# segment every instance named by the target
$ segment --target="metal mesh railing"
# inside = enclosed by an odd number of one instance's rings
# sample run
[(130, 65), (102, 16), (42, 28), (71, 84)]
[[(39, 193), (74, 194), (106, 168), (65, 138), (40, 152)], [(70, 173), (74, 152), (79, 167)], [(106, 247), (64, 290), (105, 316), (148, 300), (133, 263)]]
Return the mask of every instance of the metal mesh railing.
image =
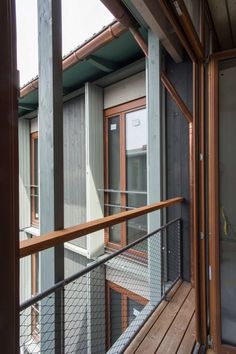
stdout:
[(163, 298), (171, 287), (181, 276), (181, 223), (180, 219), (176, 219), (154, 232), (147, 235), (118, 251), (110, 253), (91, 263), (81, 271), (57, 284), (48, 290), (27, 301), (21, 305), (20, 318), (20, 343), (21, 353), (104, 353), (122, 353), (131, 340)]

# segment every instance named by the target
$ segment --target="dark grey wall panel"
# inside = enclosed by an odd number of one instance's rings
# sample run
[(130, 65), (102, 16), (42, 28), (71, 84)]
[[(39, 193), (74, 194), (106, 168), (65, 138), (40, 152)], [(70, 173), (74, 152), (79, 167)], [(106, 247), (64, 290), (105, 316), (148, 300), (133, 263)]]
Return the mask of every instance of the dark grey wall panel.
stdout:
[[(64, 135), (64, 219), (65, 227), (73, 226), (82, 223), (86, 221), (86, 175), (85, 152), (85, 113), (84, 94), (65, 103), (63, 107)], [(85, 237), (72, 241), (73, 244), (81, 247), (86, 248), (86, 237)]]
[[(166, 188), (167, 198), (182, 196), (185, 198), (185, 203), (168, 208), (167, 216), (168, 220), (181, 216), (183, 221), (182, 226), (182, 264), (183, 276), (185, 280), (190, 280), (190, 265), (191, 261), (190, 256), (190, 224), (189, 199), (190, 195), (189, 184), (189, 127), (187, 122), (183, 115), (174, 102), (168, 93), (166, 96), (166, 172), (167, 184)], [(188, 107), (191, 112), (192, 110), (192, 63), (186, 59), (183, 63), (177, 64), (166, 54), (165, 63), (167, 75), (170, 80), (175, 86), (184, 101)]]

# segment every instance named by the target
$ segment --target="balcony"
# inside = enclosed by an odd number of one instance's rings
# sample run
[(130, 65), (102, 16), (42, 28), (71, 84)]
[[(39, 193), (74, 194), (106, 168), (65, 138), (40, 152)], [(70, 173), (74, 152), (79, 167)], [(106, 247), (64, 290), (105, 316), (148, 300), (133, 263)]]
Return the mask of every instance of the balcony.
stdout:
[(150, 353), (189, 354), (193, 351), (195, 343), (195, 317), (194, 290), (189, 282), (183, 282), (179, 281), (171, 290), (163, 301), (159, 305), (129, 346), (125, 352), (125, 354), (138, 353)]
[[(194, 316), (194, 291), (189, 283), (182, 280), (182, 250), (181, 246), (182, 226), (182, 221), (180, 217), (167, 222), (158, 229), (151, 232), (117, 251), (108, 251), (102, 256), (91, 262), (81, 270), (21, 304), (20, 311), (20, 346), (22, 353), (60, 352), (67, 353), (87, 353), (87, 349), (92, 353), (186, 353), (191, 353), (194, 347), (195, 341), (194, 329), (195, 325)], [(110, 216), (81, 225), (52, 233), (40, 237), (21, 242), (21, 257), (23, 258), (75, 238), (81, 237), (93, 231), (104, 229), (139, 216), (160, 210), (183, 202), (183, 198), (176, 198), (162, 202)]]

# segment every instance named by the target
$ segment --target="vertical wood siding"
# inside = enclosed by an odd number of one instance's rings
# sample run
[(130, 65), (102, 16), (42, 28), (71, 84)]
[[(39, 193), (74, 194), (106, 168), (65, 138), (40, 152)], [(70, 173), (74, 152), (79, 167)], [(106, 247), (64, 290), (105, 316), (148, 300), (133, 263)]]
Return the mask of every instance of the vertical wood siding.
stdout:
[[(64, 224), (66, 228), (86, 221), (86, 175), (85, 152), (85, 115), (84, 94), (65, 103), (63, 109), (64, 119)], [(86, 236), (77, 240), (72, 241), (72, 243), (80, 247), (86, 248)]]

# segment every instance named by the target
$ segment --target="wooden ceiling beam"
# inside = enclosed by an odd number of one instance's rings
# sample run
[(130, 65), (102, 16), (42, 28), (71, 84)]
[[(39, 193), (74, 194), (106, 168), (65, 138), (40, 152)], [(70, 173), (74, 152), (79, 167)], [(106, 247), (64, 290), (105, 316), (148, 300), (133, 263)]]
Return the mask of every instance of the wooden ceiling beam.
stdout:
[(163, 46), (175, 61), (178, 63), (182, 61), (182, 49), (178, 42), (177, 38), (173, 32), (171, 34), (169, 24), (165, 17), (160, 5), (156, 0), (130, 0), (132, 4), (140, 14), (143, 18), (146, 23), (153, 32), (160, 40)]

